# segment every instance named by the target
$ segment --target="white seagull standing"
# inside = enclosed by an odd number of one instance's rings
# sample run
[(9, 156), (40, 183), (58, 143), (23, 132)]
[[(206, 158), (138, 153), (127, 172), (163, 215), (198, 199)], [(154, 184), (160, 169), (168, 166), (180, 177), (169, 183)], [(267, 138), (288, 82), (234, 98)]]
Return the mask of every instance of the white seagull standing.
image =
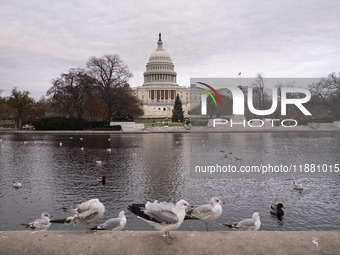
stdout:
[(261, 221), (260, 220), (261, 216), (258, 212), (254, 212), (256, 213), (253, 213), (252, 218), (242, 220), (239, 222), (235, 222), (232, 224), (222, 224), (222, 225), (241, 230), (256, 231), (257, 231), (260, 229), (261, 225)]
[(209, 204), (205, 204), (198, 207), (187, 212), (187, 217), (184, 219), (197, 219), (202, 221), (205, 222), (206, 226), (206, 230), (209, 231), (208, 228), (208, 222), (217, 219), (222, 213), (222, 206), (220, 205), (225, 204), (225, 203), (221, 201), (218, 197), (212, 197)]
[(71, 224), (75, 225), (79, 223), (81, 223), (86, 224), (87, 228), (86, 232), (91, 233), (90, 223), (99, 219), (104, 215), (105, 209), (104, 205), (98, 200), (100, 199), (91, 199), (79, 205), (75, 205), (70, 208), (71, 209), (63, 208), (62, 209), (67, 212), (69, 212), (73, 215), (64, 220), (64, 224)]
[(92, 230), (107, 230), (118, 231), (122, 230), (125, 226), (127, 222), (126, 214), (125, 211), (121, 211), (118, 216), (117, 218), (112, 218), (106, 221), (102, 224), (101, 224), (96, 227), (90, 229)]
[(169, 231), (177, 229), (182, 223), (185, 217), (187, 208), (193, 208), (186, 200), (181, 199), (175, 205), (172, 203), (154, 201), (153, 203), (149, 202), (145, 204), (133, 204), (128, 207), (129, 210), (140, 218), (154, 227), (158, 230), (164, 232), (167, 237), (167, 243), (172, 243), (168, 240), (171, 239)]
[(27, 224), (21, 224), (22, 226), (26, 226), (26, 227), (31, 229), (34, 230), (47, 230), (50, 226), (51, 225), (50, 221), (51, 215), (45, 212), (43, 213), (42, 214), (40, 219), (38, 219), (34, 220), (34, 221)]

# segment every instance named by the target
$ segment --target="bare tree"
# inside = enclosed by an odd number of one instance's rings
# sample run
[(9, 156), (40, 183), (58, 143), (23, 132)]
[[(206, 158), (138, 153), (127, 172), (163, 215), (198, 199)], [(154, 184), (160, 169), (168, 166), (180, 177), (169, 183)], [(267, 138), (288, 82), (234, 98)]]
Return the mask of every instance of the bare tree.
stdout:
[(87, 103), (85, 106), (85, 113), (84, 118), (91, 121), (99, 120), (101, 121), (106, 119), (106, 115), (107, 109), (105, 102), (99, 97), (98, 93), (94, 90), (87, 95), (88, 98)]
[(139, 99), (135, 96), (134, 96), (130, 87), (126, 86), (127, 87), (117, 88), (114, 92), (114, 96), (116, 99), (114, 105), (115, 112), (120, 112), (126, 115), (132, 115), (130, 116), (137, 117), (143, 115), (144, 113), (142, 106), (142, 104)]
[(90, 71), (90, 75), (95, 78), (98, 89), (101, 97), (107, 106), (107, 120), (110, 120), (112, 116), (116, 110), (117, 104), (117, 94), (115, 90), (118, 88), (128, 87), (128, 80), (133, 76), (128, 69), (128, 66), (120, 59), (118, 55), (105, 55), (100, 58), (95, 57), (91, 57), (87, 63), (87, 67), (88, 67)]
[(315, 99), (314, 102), (316, 102), (323, 105), (324, 106), (328, 109), (328, 113), (336, 119), (340, 119), (340, 72), (337, 74), (333, 72), (329, 74), (327, 78), (322, 78), (319, 82), (310, 84), (309, 87), (310, 90)]
[(94, 89), (95, 81), (92, 77), (90, 77), (84, 69), (79, 68), (69, 69), (69, 73), (61, 74), (61, 77), (56, 79), (52, 80), (52, 87), (48, 90), (47, 95), (52, 97), (57, 104), (61, 107), (61, 109), (71, 117), (83, 118), (85, 106), (90, 99), (87, 95)]
[(255, 97), (255, 102), (257, 102), (257, 108), (261, 110), (263, 110), (265, 99), (265, 92), (264, 90), (265, 84), (263, 75), (261, 73), (257, 73), (256, 78), (252, 85), (255, 87), (254, 95)]

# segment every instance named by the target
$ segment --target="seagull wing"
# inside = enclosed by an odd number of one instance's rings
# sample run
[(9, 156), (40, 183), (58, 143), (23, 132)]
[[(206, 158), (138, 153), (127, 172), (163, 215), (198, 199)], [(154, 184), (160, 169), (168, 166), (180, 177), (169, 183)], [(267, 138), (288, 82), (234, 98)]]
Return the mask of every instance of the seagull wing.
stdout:
[(170, 203), (160, 203), (156, 202), (152, 203), (148, 202), (144, 205), (145, 204), (133, 204), (128, 207), (128, 211), (129, 210), (136, 215), (148, 221), (155, 222), (161, 224), (176, 224), (179, 220), (178, 216), (177, 215), (174, 210), (174, 205)]
[(174, 224), (178, 223), (179, 219), (176, 213), (172, 210), (161, 210), (159, 211), (155, 211), (151, 213), (148, 212), (148, 215), (152, 217), (157, 222), (163, 224)]
[(43, 229), (48, 228), (50, 223), (49, 222), (47, 219), (41, 218), (42, 219), (37, 219), (33, 222), (29, 223), (29, 227), (32, 229)]
[(82, 213), (86, 211), (90, 210), (94, 207), (96, 203), (99, 203), (99, 200), (97, 199), (92, 199), (90, 200), (89, 200), (80, 204), (81, 205), (78, 205), (76, 209), (78, 213)]
[(242, 230), (253, 230), (255, 227), (255, 221), (252, 219), (245, 219), (241, 221), (236, 224), (236, 227)]
[(84, 211), (79, 214), (75, 217), (79, 218), (77, 219), (84, 223), (90, 222), (97, 218), (99, 213), (97, 210), (89, 210), (91, 209)]
[(202, 205), (196, 208), (191, 212), (191, 216), (193, 216), (199, 219), (201, 219), (211, 215), (212, 213), (213, 215), (213, 209), (211, 205), (209, 204), (204, 204), (206, 205)]

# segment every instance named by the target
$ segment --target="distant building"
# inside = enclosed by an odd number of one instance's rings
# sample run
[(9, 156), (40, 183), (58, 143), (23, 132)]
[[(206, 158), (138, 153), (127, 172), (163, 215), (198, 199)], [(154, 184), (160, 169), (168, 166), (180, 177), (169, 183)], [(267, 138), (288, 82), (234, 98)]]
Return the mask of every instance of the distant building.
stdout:
[(185, 117), (189, 117), (190, 107), (190, 96), (193, 96), (192, 100), (197, 100), (199, 104), (201, 92), (198, 91), (191, 94), (191, 90), (184, 86), (179, 86), (177, 83), (177, 74), (174, 70), (174, 65), (170, 56), (163, 48), (163, 43), (161, 38), (161, 34), (160, 32), (156, 51), (152, 53), (146, 66), (146, 70), (144, 73), (144, 81), (143, 85), (132, 89), (134, 95), (138, 97), (143, 104), (144, 114), (141, 118), (171, 118), (175, 99), (178, 94), (181, 99)]

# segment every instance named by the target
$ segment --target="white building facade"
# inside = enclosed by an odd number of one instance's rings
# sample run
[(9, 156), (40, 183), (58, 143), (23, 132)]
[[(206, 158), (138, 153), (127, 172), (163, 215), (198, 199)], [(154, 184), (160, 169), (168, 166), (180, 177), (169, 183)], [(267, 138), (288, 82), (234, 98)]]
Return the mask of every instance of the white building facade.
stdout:
[(174, 104), (177, 94), (180, 98), (181, 99), (185, 117), (189, 117), (190, 107), (190, 89), (184, 86), (179, 86), (177, 83), (177, 74), (174, 69), (174, 65), (170, 56), (163, 48), (163, 43), (161, 37), (161, 33), (159, 33), (159, 38), (156, 51), (152, 53), (146, 66), (146, 70), (144, 73), (144, 81), (143, 85), (132, 89), (135, 96), (137, 96), (143, 105), (144, 115), (140, 118), (171, 118)]

